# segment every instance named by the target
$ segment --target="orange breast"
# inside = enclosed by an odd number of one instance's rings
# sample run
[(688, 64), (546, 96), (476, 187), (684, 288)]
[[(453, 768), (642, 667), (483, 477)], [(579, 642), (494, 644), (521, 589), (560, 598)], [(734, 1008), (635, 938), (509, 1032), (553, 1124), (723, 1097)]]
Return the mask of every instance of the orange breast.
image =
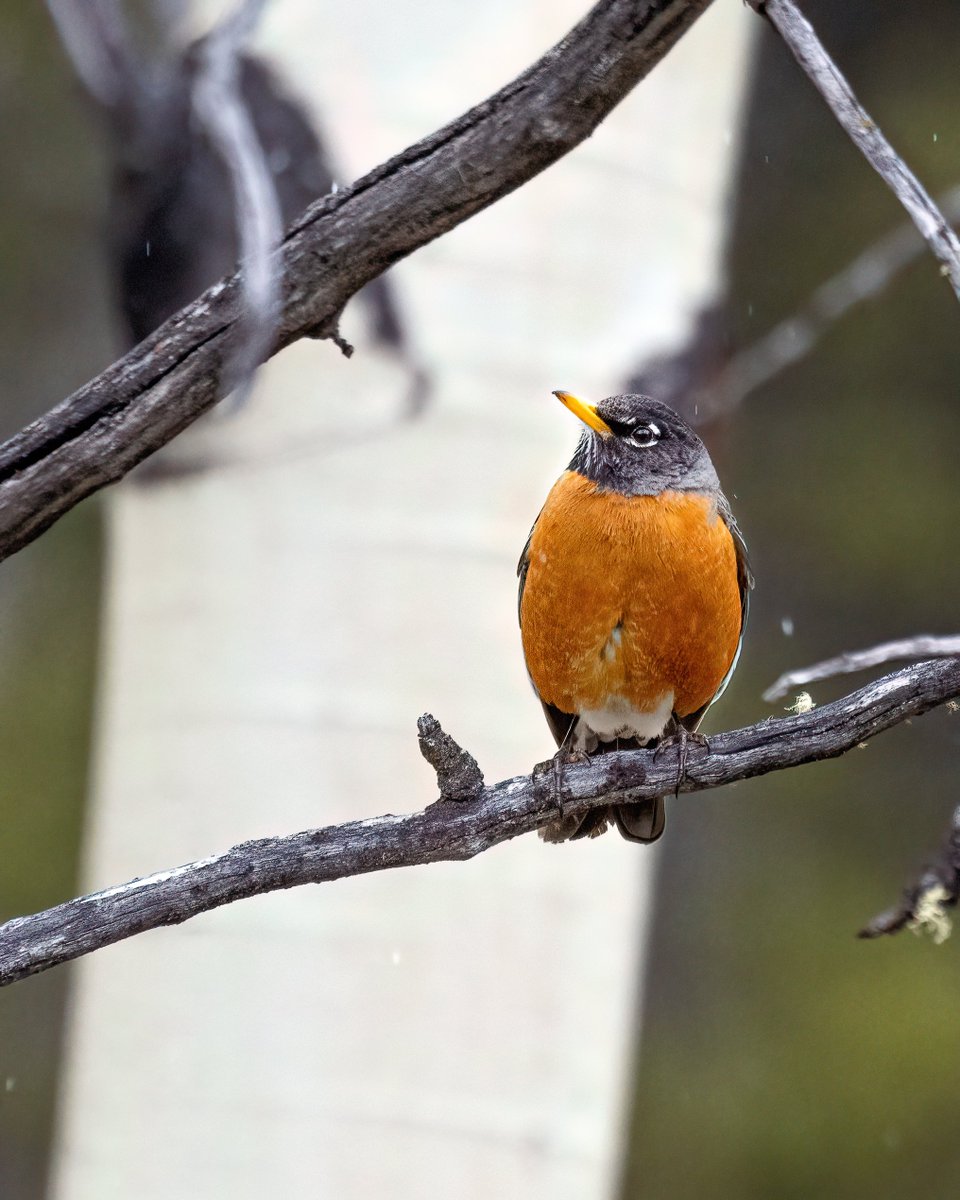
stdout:
[(653, 711), (666, 692), (674, 692), (674, 711), (684, 717), (711, 701), (733, 661), (739, 642), (742, 618), (735, 549), (729, 530), (707, 498), (683, 493), (633, 497), (598, 492), (595, 484), (569, 470), (555, 484), (533, 531), (520, 614), (522, 638), (528, 670), (540, 696), (567, 714), (604, 707), (612, 696), (622, 697), (639, 711)]

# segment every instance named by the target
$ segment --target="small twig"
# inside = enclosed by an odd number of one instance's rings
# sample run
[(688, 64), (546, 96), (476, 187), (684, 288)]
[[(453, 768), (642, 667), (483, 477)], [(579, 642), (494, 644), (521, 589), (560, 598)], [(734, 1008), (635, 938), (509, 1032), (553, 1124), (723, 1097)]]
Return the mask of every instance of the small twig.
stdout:
[(281, 309), (280, 267), (277, 253), (283, 230), (280, 209), (273, 178), (241, 94), (237, 59), (263, 10), (266, 0), (241, 0), (237, 6), (199, 46), (199, 69), (193, 85), (194, 111), (227, 166), (232, 181), (240, 250), (240, 279), (243, 289), (244, 307), (233, 358), (225, 370), (224, 388), (235, 388), (238, 403), (246, 398), (255, 370), (267, 356), (276, 338)]
[[(233, 901), (276, 890), (387, 869), (443, 861), (462, 861), (556, 819), (556, 780), (547, 763), (531, 774), (483, 787), (474, 798), (428, 806), (425, 810), (401, 816), (391, 815), (242, 844), (221, 854), (77, 899), (34, 915), (16, 918), (0, 927), (0, 985), (5, 985), (149, 929), (175, 924)], [(763, 721), (753, 726), (712, 736), (708, 747), (689, 752), (680, 792), (693, 792), (841, 755), (878, 733), (960, 695), (960, 661), (946, 660), (920, 664), (880, 679), (835, 702), (800, 715)], [(678, 750), (607, 753), (563, 768), (561, 798), (567, 815), (583, 814), (599, 804), (630, 803), (673, 792), (678, 778)], [(470, 759), (431, 718), (421, 719), (420, 731), (442, 774), (452, 759)]]
[(847, 652), (804, 668), (782, 674), (763, 694), (762, 698), (769, 703), (799, 688), (840, 675), (858, 672), (896, 661), (908, 661), (960, 655), (960, 636), (942, 636), (918, 635), (914, 637), (887, 642), (864, 650)]
[(955, 907), (960, 896), (960, 807), (956, 807), (952, 816), (951, 825), (936, 861), (926, 868), (916, 883), (905, 890), (901, 904), (874, 917), (857, 935), (862, 938), (873, 938), (897, 932), (906, 927), (920, 933), (929, 933), (937, 944), (942, 943), (951, 933), (951, 920), (946, 910)]
[(948, 277), (956, 295), (960, 300), (960, 241), (921, 183), (894, 150), (873, 120), (860, 104), (843, 75), (824, 49), (814, 29), (791, 0), (747, 0), (754, 9), (769, 20), (829, 106), (840, 123), (871, 165), (888, 185), (909, 215), (942, 267), (942, 273)]

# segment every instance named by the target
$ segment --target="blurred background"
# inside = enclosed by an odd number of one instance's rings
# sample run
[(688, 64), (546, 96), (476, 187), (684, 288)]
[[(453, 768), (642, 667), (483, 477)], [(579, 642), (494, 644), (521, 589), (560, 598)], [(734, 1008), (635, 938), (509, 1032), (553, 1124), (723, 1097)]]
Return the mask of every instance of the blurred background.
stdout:
[[(685, 340), (699, 307), (714, 306), (698, 388), (904, 218), (774, 37), (732, 0), (718, 0), (702, 23), (587, 144), (531, 185), (393, 271), (387, 289), (350, 306), (343, 331), (359, 348), (349, 364), (327, 343), (295, 346), (274, 362), (244, 413), (210, 422), (167, 451), (159, 475), (87, 502), (0, 570), (3, 919), (264, 834), (423, 805), (433, 794), (414, 742), (414, 718), (428, 707), (476, 754), (490, 779), (524, 772), (552, 749), (523, 677), (513, 604), (513, 568), (528, 526), (575, 436), (549, 389), (608, 395)], [(960, 1064), (955, 951), (907, 936), (866, 944), (852, 937), (933, 852), (956, 798), (949, 779), (960, 727), (939, 711), (842, 759), (673, 802), (663, 842), (643, 853), (612, 840), (555, 849), (528, 838), (469, 863), (260, 899), (0, 991), (0, 1196), (260, 1195), (265, 1177), (283, 1194), (309, 1194), (514, 1195), (953, 1197), (959, 1159), (951, 1099)], [(758, 582), (742, 664), (709, 729), (751, 722), (772, 713), (759, 694), (782, 670), (895, 636), (954, 631), (958, 306), (923, 254), (883, 291), (831, 326), (809, 355), (723, 412), (704, 432), (750, 545)], [(3, 434), (11, 433), (109, 363), (130, 340), (130, 281), (117, 250), (117, 148), (41, 7), (6, 4), (0, 66)], [(342, 11), (273, 0), (257, 45), (326, 142), (310, 187), (353, 177), (494, 90), (561, 36), (580, 13), (575, 5), (497, 5), (446, 21), (436, 5)], [(945, 0), (808, 2), (804, 8), (885, 133), (934, 193), (960, 183), (956, 7)], [(363, 1171), (339, 1164), (337, 1149), (361, 1139)], [(848, 689), (842, 681), (812, 689), (819, 703)]]

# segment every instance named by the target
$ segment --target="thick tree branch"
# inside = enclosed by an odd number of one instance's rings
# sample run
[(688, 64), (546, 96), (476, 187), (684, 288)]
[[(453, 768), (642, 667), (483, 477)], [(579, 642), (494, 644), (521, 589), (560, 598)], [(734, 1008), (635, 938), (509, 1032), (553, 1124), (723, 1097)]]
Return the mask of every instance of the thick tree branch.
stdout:
[[(351, 186), (321, 199), (294, 223), (283, 244), (283, 310), (274, 351), (303, 336), (336, 337), (338, 316), (349, 298), (388, 267), (511, 192), (582, 142), (678, 40), (711, 0), (601, 0), (562, 42), (513, 82), (451, 124), (392, 159)], [(0, 560), (26, 545), (84, 497), (119, 478), (212, 406), (221, 394), (221, 373), (236, 349), (236, 325), (242, 300), (235, 277), (217, 284), (90, 383), (0, 447)]]
[(956, 295), (960, 300), (960, 241), (924, 187), (894, 150), (877, 125), (860, 104), (847, 81), (825, 50), (814, 29), (791, 0), (748, 0), (752, 7), (768, 19), (783, 39), (798, 63), (821, 94), (839, 122), (870, 164), (892, 190), (941, 264), (942, 273), (949, 278)]
[[(0, 928), (0, 986), (10, 983), (150, 929), (178, 923), (225, 904), (270, 891), (398, 867), (465, 860), (556, 818), (556, 779), (552, 759), (527, 775), (484, 787), (476, 763), (428, 716), (419, 725), (424, 754), (437, 769), (443, 794), (457, 796), (411, 814), (386, 816), (241, 844), (224, 853), (77, 899), (37, 914), (13, 919)], [(878, 680), (837, 701), (802, 715), (771, 720), (711, 737), (709, 748), (690, 748), (683, 792), (697, 791), (842, 754), (889, 727), (960, 696), (960, 661), (945, 660), (919, 664)], [(678, 752), (638, 751), (607, 754), (562, 768), (562, 799), (566, 813), (582, 813), (599, 803), (634, 802), (675, 790)], [(577, 852), (590, 853), (586, 843)]]

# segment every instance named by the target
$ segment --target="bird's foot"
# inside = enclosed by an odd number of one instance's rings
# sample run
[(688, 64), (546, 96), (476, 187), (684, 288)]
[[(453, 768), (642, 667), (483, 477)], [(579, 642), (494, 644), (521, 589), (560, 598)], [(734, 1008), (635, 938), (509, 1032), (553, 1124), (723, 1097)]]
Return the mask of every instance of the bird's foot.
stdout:
[(563, 757), (566, 762), (570, 764), (582, 764), (590, 761), (590, 756), (583, 748), (574, 748), (559, 752), (555, 757)]
[(654, 752), (654, 759), (659, 758), (664, 751), (679, 747), (675, 794), (678, 798), (682, 784), (685, 780), (689, 748), (692, 744), (709, 751), (709, 742), (706, 736), (696, 731), (689, 730), (679, 723), (676, 730), (659, 741)]
[(564, 820), (565, 812), (563, 803), (562, 788), (563, 781), (562, 774), (564, 764), (575, 764), (587, 762), (589, 757), (585, 751), (579, 748), (565, 749), (561, 747), (553, 757), (553, 781), (554, 799), (558, 812), (560, 820)]

